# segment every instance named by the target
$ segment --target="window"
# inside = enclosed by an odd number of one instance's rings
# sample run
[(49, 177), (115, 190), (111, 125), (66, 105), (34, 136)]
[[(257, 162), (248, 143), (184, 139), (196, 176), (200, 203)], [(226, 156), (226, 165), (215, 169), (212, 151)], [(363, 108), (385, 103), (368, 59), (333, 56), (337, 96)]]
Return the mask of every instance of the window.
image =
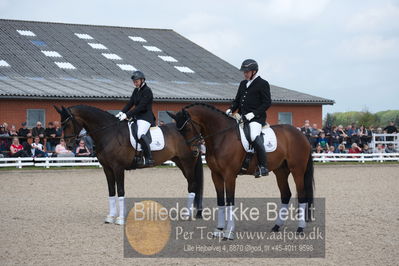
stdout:
[(287, 124), (292, 125), (292, 113), (290, 112), (279, 112), (278, 115), (278, 124)]
[(48, 45), (43, 41), (37, 40), (32, 40), (31, 42), (35, 45), (40, 47), (44, 47)]
[(109, 53), (102, 53), (102, 55), (108, 59), (121, 60), (122, 60), (122, 58), (115, 54)]
[(41, 52), (47, 56), (48, 57), (62, 57), (58, 52), (54, 51), (46, 51), (42, 50)]
[(46, 125), (45, 118), (45, 110), (43, 109), (27, 109), (27, 127), (31, 128), (35, 127), (37, 122), (40, 121), (44, 127), (45, 123)]
[(155, 46), (147, 46), (143, 45), (143, 47), (149, 51), (156, 52), (162, 52), (162, 50)]
[(129, 36), (130, 39), (136, 42), (147, 42), (144, 38), (137, 36)]
[(158, 124), (160, 125), (164, 123), (165, 124), (174, 122), (173, 121), (173, 120), (167, 113), (167, 111), (159, 111), (158, 114)]

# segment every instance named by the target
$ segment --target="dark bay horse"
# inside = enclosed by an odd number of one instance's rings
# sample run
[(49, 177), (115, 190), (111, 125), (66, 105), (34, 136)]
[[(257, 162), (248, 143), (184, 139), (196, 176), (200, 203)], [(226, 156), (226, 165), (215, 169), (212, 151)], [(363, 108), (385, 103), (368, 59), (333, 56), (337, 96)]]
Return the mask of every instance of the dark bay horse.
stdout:
[[(177, 127), (184, 137), (189, 145), (196, 146), (204, 140), (206, 148), (206, 160), (211, 172), (214, 185), (216, 190), (219, 216), (217, 228), (215, 234), (230, 239), (234, 238), (234, 220), (228, 215), (234, 205), (236, 178), (240, 171), (246, 153), (241, 143), (237, 121), (223, 112), (210, 105), (200, 103), (196, 103), (187, 106), (176, 114), (168, 114), (176, 121)], [(314, 181), (313, 176), (313, 163), (310, 144), (304, 135), (294, 127), (290, 125), (277, 125), (272, 126), (277, 138), (277, 147), (275, 151), (268, 154), (268, 168), (275, 173), (281, 196), (281, 203), (280, 212), (287, 208), (291, 195), (287, 176), (292, 173), (296, 186), (299, 204), (299, 215), (297, 232), (302, 233), (306, 223), (305, 217), (310, 215), (311, 208), (309, 208), (313, 202)], [(253, 156), (250, 166), (245, 174), (254, 174), (257, 163), (256, 156)], [(272, 231), (277, 231), (284, 223), (279, 214)], [(227, 212), (227, 225), (225, 229), (225, 221), (219, 217), (224, 217)]]
[[(127, 121), (120, 122), (117, 118), (107, 112), (94, 107), (83, 105), (79, 105), (67, 108), (63, 107), (61, 109), (54, 106), (57, 111), (61, 116), (61, 122), (65, 140), (69, 144), (78, 139), (82, 127), (86, 130), (88, 135), (92, 138), (96, 149), (96, 155), (103, 168), (107, 179), (109, 195), (109, 204), (110, 212), (105, 221), (107, 223), (112, 223), (123, 224), (125, 215), (124, 198), (125, 194), (124, 185), (124, 174), (125, 168), (129, 170), (136, 152), (133, 148), (130, 142), (129, 131)], [(165, 146), (162, 150), (153, 152), (154, 166), (158, 165), (168, 160), (172, 160), (182, 171), (188, 182), (188, 206), (191, 206), (194, 202), (197, 209), (197, 217), (201, 218), (202, 202), (203, 173), (201, 156), (196, 156), (189, 147), (182, 136), (177, 130), (175, 124), (168, 124), (160, 126), (165, 138)], [(119, 204), (119, 216), (115, 221), (117, 201)], [(116, 198), (116, 188), (117, 190), (118, 198)]]

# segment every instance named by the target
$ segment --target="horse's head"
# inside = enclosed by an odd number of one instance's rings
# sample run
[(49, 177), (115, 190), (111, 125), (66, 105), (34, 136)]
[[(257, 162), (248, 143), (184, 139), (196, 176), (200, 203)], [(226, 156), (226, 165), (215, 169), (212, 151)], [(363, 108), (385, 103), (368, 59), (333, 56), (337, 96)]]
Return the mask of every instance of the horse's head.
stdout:
[(82, 126), (78, 123), (73, 115), (69, 109), (62, 106), (60, 110), (55, 104), (54, 107), (61, 117), (61, 126), (64, 136), (65, 141), (67, 146), (70, 146), (74, 144), (73, 141), (75, 141), (79, 136), (79, 134), (82, 128)]
[(183, 109), (175, 114), (168, 112), (167, 111), (168, 115), (176, 121), (176, 126), (178, 130), (182, 135), (185, 139), (187, 144), (190, 146), (195, 155), (198, 155), (200, 151), (200, 145), (203, 144), (203, 138), (201, 134), (201, 128), (199, 124), (192, 119), (190, 114), (187, 110), (183, 108)]

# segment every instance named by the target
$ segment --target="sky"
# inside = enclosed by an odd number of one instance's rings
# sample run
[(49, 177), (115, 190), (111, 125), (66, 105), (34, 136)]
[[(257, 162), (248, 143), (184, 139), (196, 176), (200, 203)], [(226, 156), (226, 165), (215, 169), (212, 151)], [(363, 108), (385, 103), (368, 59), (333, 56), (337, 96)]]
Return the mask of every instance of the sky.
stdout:
[(399, 0), (222, 0), (185, 1), (181, 0), (154, 1), (116, 0), (84, 0), (53, 1), (47, 0), (0, 0), (0, 18), (84, 24), (171, 29), (191, 40), (234, 66), (239, 67), (243, 60), (249, 58), (257, 60), (260, 67), (259, 74), (274, 85), (334, 100), (334, 106), (323, 106), (323, 113), (354, 111), (365, 111), (376, 112), (386, 110), (399, 110)]

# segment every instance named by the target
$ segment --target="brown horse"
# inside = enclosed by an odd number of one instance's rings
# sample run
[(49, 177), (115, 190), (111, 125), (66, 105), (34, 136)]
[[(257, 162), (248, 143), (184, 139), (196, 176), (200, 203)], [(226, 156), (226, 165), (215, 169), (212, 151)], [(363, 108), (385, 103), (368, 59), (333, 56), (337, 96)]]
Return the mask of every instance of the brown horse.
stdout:
[[(196, 103), (187, 106), (176, 114), (168, 114), (176, 121), (178, 129), (185, 138), (188, 144), (195, 147), (205, 140), (206, 152), (206, 160), (211, 172), (214, 185), (216, 190), (219, 215), (217, 229), (214, 234), (230, 239), (234, 239), (234, 221), (230, 214), (234, 205), (236, 178), (239, 173), (246, 154), (240, 140), (237, 121), (223, 112), (210, 105), (200, 103)], [(297, 232), (302, 233), (306, 224), (305, 217), (310, 215), (310, 207), (313, 202), (313, 190), (314, 186), (313, 171), (313, 163), (310, 144), (304, 135), (294, 127), (290, 125), (277, 125), (272, 126), (277, 138), (277, 147), (275, 151), (268, 154), (268, 167), (275, 173), (281, 196), (280, 214), (287, 207), (291, 197), (291, 193), (288, 182), (288, 175), (292, 173), (296, 186), (299, 204), (299, 215)], [(246, 174), (254, 174), (257, 164), (256, 156), (254, 155)], [(278, 231), (284, 222), (279, 214), (272, 231)], [(227, 211), (227, 225), (226, 229), (224, 218)]]
[[(124, 188), (124, 171), (131, 168), (132, 162), (136, 152), (133, 148), (130, 142), (128, 125), (126, 121), (121, 122), (111, 114), (107, 112), (94, 107), (83, 105), (66, 108), (64, 106), (60, 109), (54, 106), (61, 116), (61, 121), (64, 137), (69, 145), (81, 137), (79, 134), (82, 128), (86, 130), (88, 135), (92, 138), (95, 145), (96, 155), (103, 168), (107, 179), (109, 196), (109, 207), (110, 211), (105, 221), (107, 223), (111, 223), (124, 224), (125, 211), (124, 202), (125, 191)], [(196, 216), (200, 219), (202, 208), (202, 194), (203, 178), (202, 161), (201, 157), (191, 151), (190, 147), (186, 145), (185, 140), (177, 130), (175, 124), (168, 124), (160, 126), (165, 138), (165, 146), (162, 150), (153, 152), (154, 166), (158, 165), (168, 160), (172, 160), (182, 171), (188, 182), (188, 207), (194, 204), (198, 211)], [(119, 216), (115, 221), (117, 203), (119, 203)], [(118, 198), (116, 198), (116, 189), (117, 187)]]

